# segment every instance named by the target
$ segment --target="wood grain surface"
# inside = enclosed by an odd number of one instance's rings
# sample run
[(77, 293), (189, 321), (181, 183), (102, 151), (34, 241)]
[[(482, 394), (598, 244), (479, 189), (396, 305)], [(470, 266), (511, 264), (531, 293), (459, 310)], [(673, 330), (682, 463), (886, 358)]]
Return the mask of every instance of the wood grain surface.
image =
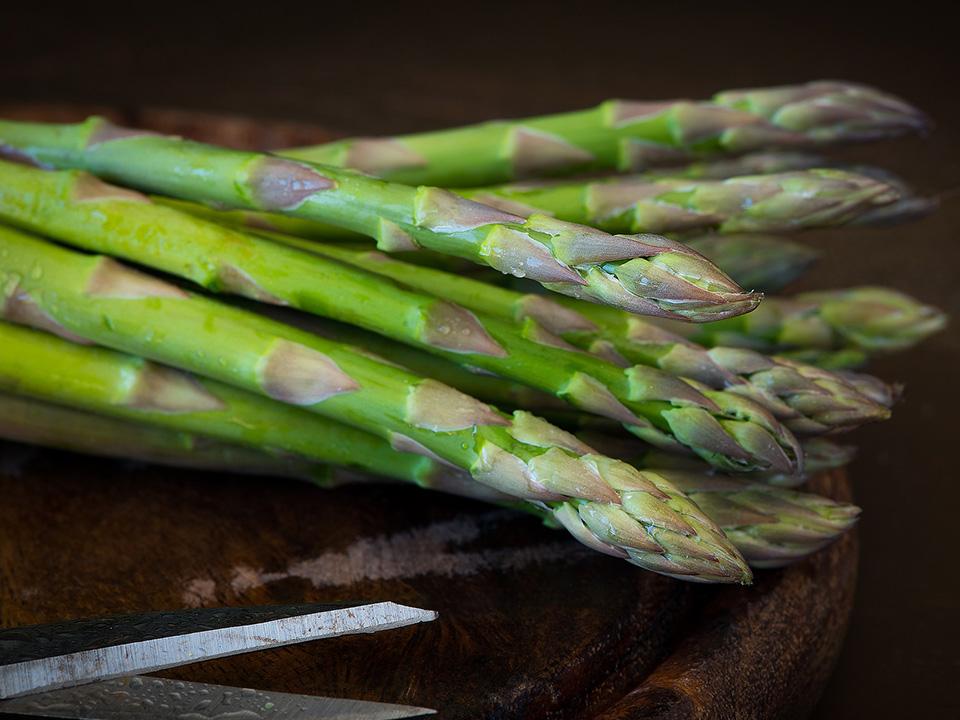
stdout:
[[(531, 518), (467, 501), (400, 487), (366, 487), (322, 491), (297, 481), (192, 473), (0, 444), (0, 625), (12, 626), (103, 614), (199, 606), (357, 600), (392, 600), (439, 611), (436, 623), (369, 636), (342, 638), (192, 665), (163, 675), (209, 682), (423, 705), (440, 709), (442, 718), (803, 718), (814, 705), (839, 652), (852, 603), (857, 567), (857, 539), (853, 532), (814, 557), (787, 570), (759, 572), (752, 588), (694, 586), (654, 575), (590, 551)], [(325, 140), (330, 133), (304, 125), (259, 122), (172, 111), (36, 106), (0, 107), (2, 116), (68, 120), (96, 112), (141, 126), (240, 147), (266, 147)], [(848, 501), (851, 486), (843, 473), (815, 478), (811, 489)]]

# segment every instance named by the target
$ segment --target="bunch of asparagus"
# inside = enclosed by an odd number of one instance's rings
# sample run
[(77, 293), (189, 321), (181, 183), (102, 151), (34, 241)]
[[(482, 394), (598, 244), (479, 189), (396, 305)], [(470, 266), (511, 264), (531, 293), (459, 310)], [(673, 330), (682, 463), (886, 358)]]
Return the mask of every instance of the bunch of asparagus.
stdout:
[[(815, 227), (905, 219), (930, 208), (885, 174), (838, 167), (797, 151), (838, 142), (884, 138), (926, 128), (925, 118), (906, 103), (871, 89), (842, 83), (724, 92), (707, 102), (608, 102), (593, 110), (388, 139), (363, 138), (274, 153), (239, 151), (114, 126), (99, 117), (74, 126), (0, 121), (0, 425), (0, 437), (70, 450), (195, 468), (289, 476), (325, 485), (394, 480), (528, 511), (594, 549), (671, 577), (704, 582), (750, 582), (752, 567), (776, 567), (804, 557), (832, 541), (856, 521), (858, 508), (796, 489), (811, 472), (841, 466), (852, 454), (831, 436), (889, 416), (900, 388), (856, 371), (872, 354), (909, 347), (944, 325), (943, 314), (891, 289), (858, 288), (763, 300), (759, 290), (781, 289), (817, 259), (811, 247), (769, 233)], [(559, 181), (545, 178), (589, 171), (635, 173)], [(488, 269), (467, 274), (463, 259)]]

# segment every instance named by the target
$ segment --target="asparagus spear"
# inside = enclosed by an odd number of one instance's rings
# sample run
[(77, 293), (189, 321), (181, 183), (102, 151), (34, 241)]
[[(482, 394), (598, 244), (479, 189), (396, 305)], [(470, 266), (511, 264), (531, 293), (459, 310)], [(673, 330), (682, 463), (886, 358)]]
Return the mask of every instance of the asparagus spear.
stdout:
[[(230, 434), (251, 447), (272, 447), (303, 454), (310, 459), (343, 458), (342, 463), (374, 469), (374, 457), (387, 457), (384, 475), (495, 502), (511, 497), (518, 502), (530, 502), (548, 510), (583, 543), (646, 568), (686, 580), (710, 582), (748, 582), (751, 574), (738, 553), (699, 509), (654, 472), (641, 472), (624, 463), (595, 454), (574, 437), (525, 412), (515, 413), (510, 430), (518, 436), (536, 442), (541, 454), (528, 465), (502, 451), (492, 459), (506, 469), (506, 474), (481, 463), (472, 479), (429, 458), (395, 452), (385, 441), (297, 409), (116, 352), (73, 343), (48, 334), (0, 322), (0, 389), (77, 408), (189, 432), (203, 432), (226, 440)], [(523, 476), (523, 483), (501, 481), (519, 469)], [(415, 463), (409, 478), (402, 465)]]
[[(811, 246), (779, 236), (756, 233), (731, 233), (727, 234), (709, 234), (685, 238), (684, 243), (721, 268), (741, 286), (764, 292), (773, 292), (781, 289), (804, 273), (819, 258), (820, 253)], [(213, 222), (242, 230), (273, 232), (328, 243), (334, 242), (341, 243), (352, 239), (329, 231), (327, 226), (282, 216), (242, 211), (222, 211), (198, 204), (154, 195), (152, 201)], [(420, 251), (394, 254), (398, 259), (463, 274), (465, 268), (455, 266), (456, 258)], [(356, 243), (349, 249), (371, 249)], [(491, 270), (494, 283), (497, 275)]]
[(845, 224), (877, 208), (890, 204), (900, 197), (893, 187), (872, 178), (841, 170), (812, 169), (779, 174), (739, 176), (721, 180), (663, 179), (653, 180), (640, 176), (562, 183), (538, 182), (488, 187), (462, 193), (467, 197), (520, 216), (545, 213), (562, 220), (587, 224), (614, 233), (665, 233), (713, 230), (719, 232), (773, 232)]
[[(118, 189), (96, 183), (97, 195), (90, 194), (92, 177), (67, 173), (51, 173), (8, 165), (1, 174), (0, 213), (9, 220), (89, 249), (119, 255), (196, 282), (211, 289), (239, 293), (255, 299), (289, 305), (363, 327), (563, 397), (578, 406), (622, 421), (637, 435), (665, 447), (696, 452), (718, 466), (733, 470), (777, 468), (780, 472), (795, 472), (800, 461), (793, 436), (762, 408), (735, 395), (699, 391), (669, 375), (643, 367), (623, 369), (562, 344), (533, 323), (520, 331), (512, 321), (477, 316), (433, 297), (405, 290), (384, 280), (310, 254), (231, 231), (173, 211), (118, 194)], [(69, 253), (53, 250), (21, 237), (20, 244), (27, 243), (11, 269), (26, 275), (37, 254), (66, 267), (73, 262)], [(78, 297), (73, 306), (86, 306), (86, 301)]]
[(694, 329), (678, 323), (670, 323), (670, 329), (706, 346), (724, 345), (755, 349), (764, 352), (789, 352), (793, 357), (833, 367), (855, 367), (874, 355), (909, 349), (945, 327), (947, 318), (943, 312), (892, 288), (865, 286), (831, 291), (808, 292), (786, 298), (768, 298), (757, 311), (740, 322), (722, 321)]
[[(768, 358), (748, 349), (719, 347), (708, 351), (681, 336), (616, 309), (571, 300), (559, 305), (544, 297), (524, 294), (432, 269), (407, 265), (375, 252), (360, 252), (335, 245), (327, 245), (286, 236), (270, 235), (273, 239), (301, 247), (385, 276), (454, 301), (474, 311), (501, 318), (519, 320), (543, 330), (618, 365), (654, 367), (682, 377), (690, 378), (710, 388), (727, 390), (724, 397), (737, 394), (750, 399), (771, 411), (791, 429), (804, 435), (825, 432), (889, 418), (889, 410), (858, 391), (850, 382), (829, 372), (787, 358)], [(651, 442), (654, 438), (637, 433), (641, 437)]]
[(804, 148), (839, 142), (878, 139), (927, 129), (928, 121), (919, 111), (900, 100), (867, 87), (850, 83), (821, 81), (798, 85), (722, 92), (705, 102), (682, 100), (643, 102), (610, 100), (592, 109), (513, 121), (497, 121), (467, 127), (388, 138), (355, 138), (283, 152), (286, 156), (357, 169), (397, 181), (455, 187), (474, 187), (521, 178), (560, 175), (605, 169), (636, 171), (653, 165), (676, 164), (692, 157), (744, 152), (773, 147)]
[(659, 236), (621, 237), (539, 215), (524, 218), (467, 200), (440, 188), (416, 188), (378, 180), (349, 171), (255, 153), (237, 151), (115, 127), (100, 117), (73, 126), (0, 121), (0, 143), (41, 165), (84, 169), (133, 187), (222, 206), (274, 212), (328, 223), (376, 238), (383, 249), (394, 251), (422, 247), (487, 265), (508, 274), (531, 278), (558, 292), (624, 307), (634, 312), (703, 321), (750, 311), (759, 301), (759, 295), (745, 292), (704, 257), (679, 243)]
[[(418, 374), (434, 378), (485, 401), (530, 410), (558, 425), (574, 432), (588, 445), (608, 455), (628, 460), (636, 466), (663, 469), (679, 469), (705, 473), (708, 466), (693, 457), (661, 451), (654, 446), (645, 445), (634, 437), (617, 433), (618, 422), (577, 411), (556, 403), (555, 397), (506, 382), (502, 379), (468, 369), (453, 362), (398, 343), (355, 327), (303, 315), (281, 310), (283, 321), (303, 323), (302, 327), (323, 336), (373, 351), (383, 357), (388, 357)], [(750, 477), (758, 477), (769, 483), (786, 487), (801, 485), (817, 473), (843, 467), (853, 459), (853, 447), (839, 445), (825, 437), (804, 437), (801, 442), (804, 461), (803, 472), (797, 474), (755, 473)], [(840, 370), (839, 375), (874, 402), (887, 408), (893, 407), (903, 389), (898, 385), (891, 386), (871, 376)]]
[[(678, 165), (645, 172), (642, 176), (650, 181), (662, 179), (720, 180), (737, 175), (756, 175), (829, 166), (821, 156), (798, 153), (752, 153), (744, 156), (683, 165)], [(273, 213), (257, 212), (250, 210), (219, 210), (187, 201), (158, 196), (153, 200), (225, 225), (277, 232), (329, 242), (338, 241), (350, 242), (367, 240), (365, 236), (334, 226)], [(904, 195), (909, 191), (901, 184), (897, 186)], [(685, 244), (692, 245), (688, 239)]]
[(710, 235), (689, 239), (686, 243), (726, 271), (742, 286), (764, 292), (776, 292), (795, 280), (810, 268), (820, 257), (819, 251), (808, 245), (779, 236), (749, 233), (745, 234)]
[[(782, 173), (836, 166), (821, 156), (799, 153), (760, 152), (741, 156), (648, 170), (641, 175), (633, 176), (639, 181), (654, 182), (660, 180), (722, 180), (737, 176)], [(364, 241), (366, 237), (330, 225), (276, 214), (243, 210), (221, 210), (160, 196), (153, 200), (199, 214), (222, 224), (259, 230), (266, 230), (325, 241)], [(903, 199), (890, 205), (881, 206), (858, 218), (858, 222), (869, 218), (875, 213), (897, 217), (901, 215), (913, 216), (919, 199), (911, 196), (911, 192), (904, 182), (894, 175), (869, 167), (856, 166), (852, 168), (839, 167), (864, 174), (896, 189)], [(909, 203), (911, 209), (896, 207), (900, 202)], [(713, 261), (733, 276), (729, 267)], [(691, 239), (685, 238), (684, 243), (692, 247)], [(193, 207), (184, 208), (187, 203)]]
[[(208, 436), (146, 425), (99, 415), (0, 392), (0, 437), (9, 440), (104, 457), (126, 459), (187, 468), (249, 474), (274, 475), (326, 481), (325, 477), (303, 459), (294, 456), (274, 454), (224, 442)], [(408, 458), (398, 458), (396, 465), (402, 470)]]
[[(899, 224), (926, 216), (938, 207), (937, 198), (917, 197), (902, 179), (876, 167), (833, 163), (817, 156), (792, 153), (758, 153), (721, 160), (669, 167), (633, 176), (579, 183), (512, 185), (462, 192), (466, 196), (521, 215), (537, 211), (533, 206), (559, 209), (558, 217), (593, 217), (614, 194), (616, 202), (635, 194), (638, 201), (621, 215), (606, 219), (610, 223), (644, 227), (647, 219), (664, 224), (664, 229), (686, 229), (691, 225), (728, 225), (732, 228), (744, 222), (751, 224), (751, 237), (756, 228), (787, 227), (833, 224), (842, 221), (852, 225), (884, 225)], [(184, 209), (217, 222), (258, 230), (266, 230), (329, 242), (363, 241), (362, 235), (321, 223), (269, 213), (239, 210), (218, 210), (194, 204)], [(775, 190), (775, 183), (752, 177), (745, 188), (739, 176), (784, 174), (791, 172), (807, 182), (794, 182), (777, 198), (763, 200), (764, 210), (760, 213), (752, 205), (754, 193)], [(702, 253), (743, 287), (762, 289), (764, 282), (740, 278), (736, 264), (724, 264), (728, 258), (708, 255), (684, 232), (683, 243)], [(818, 180), (819, 168), (833, 169), (835, 176), (855, 178), (844, 189), (843, 180)], [(786, 203), (807, 185), (818, 197), (801, 197), (799, 202)], [(186, 202), (158, 196), (157, 201), (179, 207)], [(879, 195), (871, 201), (866, 191), (872, 184), (861, 176), (871, 179)], [(684, 187), (684, 195), (674, 192), (656, 194), (666, 187)], [(734, 207), (739, 195), (750, 202), (744, 207)], [(727, 185), (702, 181), (735, 179)], [(883, 187), (898, 199), (892, 200), (881, 193)], [(707, 212), (707, 207), (716, 207), (720, 199), (720, 212)], [(415, 261), (417, 253), (407, 253), (406, 260)], [(828, 206), (812, 213), (810, 205)], [(811, 170), (806, 176), (796, 171)], [(734, 232), (724, 227), (725, 235)]]
[[(206, 437), (148, 426), (0, 393), (0, 434), (2, 438), (94, 455), (132, 459), (174, 466), (234, 473), (250, 473), (291, 477), (314, 481), (319, 475), (327, 486), (385, 482), (385, 478), (335, 467), (319, 468), (296, 458), (283, 457), (227, 444)], [(700, 473), (667, 473), (693, 497), (701, 498), (724, 524), (722, 529), (731, 536), (749, 564), (758, 568), (783, 565), (814, 552), (853, 524), (859, 511), (855, 507), (806, 493), (793, 493), (759, 483), (715, 477)], [(522, 508), (557, 526), (549, 510), (528, 504)], [(442, 488), (447, 492), (469, 495), (469, 483)], [(491, 495), (487, 501), (513, 505), (511, 497)]]

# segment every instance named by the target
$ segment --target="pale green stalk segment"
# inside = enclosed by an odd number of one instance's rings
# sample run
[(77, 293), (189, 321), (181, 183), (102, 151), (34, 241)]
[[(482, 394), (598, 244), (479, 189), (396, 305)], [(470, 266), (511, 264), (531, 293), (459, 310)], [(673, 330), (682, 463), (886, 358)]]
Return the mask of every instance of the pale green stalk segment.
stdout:
[[(738, 262), (747, 259), (741, 254), (714, 256), (700, 248), (688, 237), (690, 231), (712, 226), (727, 235), (748, 229), (750, 233), (740, 238), (743, 245), (759, 231), (850, 223), (857, 225), (887, 225), (917, 219), (937, 209), (937, 199), (917, 197), (901, 178), (874, 167), (833, 163), (821, 157), (797, 153), (756, 153), (747, 155), (646, 171), (643, 175), (619, 176), (598, 181), (569, 183), (510, 185), (461, 191), (463, 195), (519, 215), (528, 215), (540, 209), (563, 218), (611, 228), (670, 232), (717, 264), (743, 287), (762, 289), (765, 283), (737, 273)], [(325, 241), (363, 241), (364, 236), (325, 224), (276, 214), (243, 210), (217, 210), (205, 206), (181, 207), (185, 202), (161, 197), (155, 199), (222, 223), (259, 230), (265, 230)], [(771, 248), (760, 248), (766, 256), (752, 260), (751, 268), (764, 260), (775, 261)], [(635, 211), (625, 211), (632, 192)], [(781, 262), (794, 258), (795, 248), (788, 247), (788, 255)], [(407, 253), (407, 260), (413, 260), (417, 253)]]

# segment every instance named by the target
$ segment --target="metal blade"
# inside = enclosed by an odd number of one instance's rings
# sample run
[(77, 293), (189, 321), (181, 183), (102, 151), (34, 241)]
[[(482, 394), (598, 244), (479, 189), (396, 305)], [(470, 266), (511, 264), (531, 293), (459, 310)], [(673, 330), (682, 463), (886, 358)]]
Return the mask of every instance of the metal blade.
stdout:
[(372, 702), (235, 688), (227, 686), (134, 676), (0, 701), (0, 712), (36, 716), (77, 720), (213, 720), (217, 718), (252, 720), (394, 720), (419, 717), (436, 713), (430, 709)]
[(437, 613), (387, 602), (366, 605), (342, 606), (323, 605), (220, 609), (148, 614), (0, 630), (0, 662), (7, 663), (0, 666), (0, 698), (7, 698), (123, 676), (144, 673), (205, 660), (328, 637), (390, 629), (435, 619)]

